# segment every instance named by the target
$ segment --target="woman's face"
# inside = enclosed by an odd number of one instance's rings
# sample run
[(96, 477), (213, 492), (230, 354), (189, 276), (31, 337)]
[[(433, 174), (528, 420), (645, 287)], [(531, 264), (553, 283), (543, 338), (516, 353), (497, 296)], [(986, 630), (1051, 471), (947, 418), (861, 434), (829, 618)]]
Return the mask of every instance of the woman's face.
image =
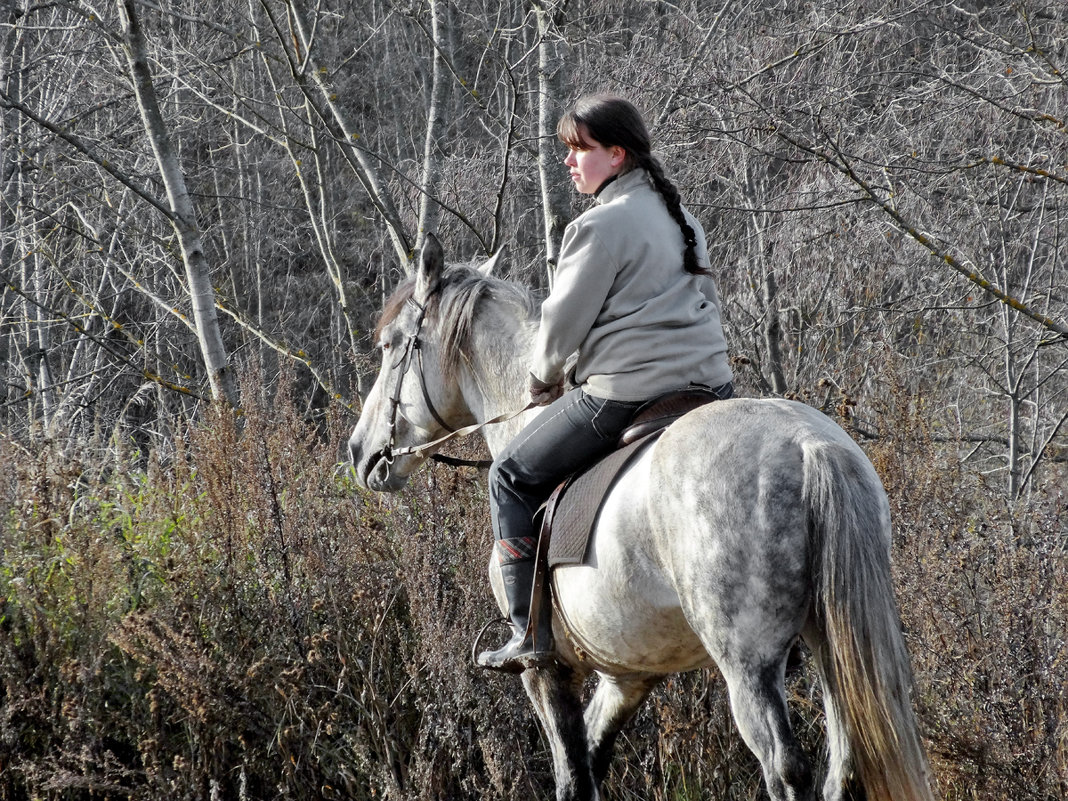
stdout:
[(564, 162), (570, 169), (570, 176), (578, 192), (585, 194), (591, 194), (597, 191), (608, 178), (621, 172), (627, 152), (620, 146), (604, 146), (591, 137), (585, 125), (579, 124), (577, 128), (583, 143), (589, 146), (580, 148), (570, 147)]

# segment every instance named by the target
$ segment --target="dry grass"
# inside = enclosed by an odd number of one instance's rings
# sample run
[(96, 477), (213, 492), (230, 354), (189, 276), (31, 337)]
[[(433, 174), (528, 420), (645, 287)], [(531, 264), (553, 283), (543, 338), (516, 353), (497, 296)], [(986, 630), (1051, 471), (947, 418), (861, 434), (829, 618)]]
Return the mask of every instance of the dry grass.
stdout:
[[(97, 446), (72, 459), (53, 442), (25, 447), (0, 438), (0, 800), (119, 798), (154, 799), (382, 798), (407, 799), (534, 799), (552, 795), (548, 756), (517, 681), (483, 675), (468, 663), (475, 630), (494, 613), (484, 574), (490, 544), (482, 475), (431, 468), (398, 498), (361, 494), (338, 465), (347, 421), (332, 419), (314, 428), (300, 419), (284, 388), (249, 404), (240, 421), (222, 412), (187, 430), (164, 464)], [(1009, 510), (994, 493), (928, 444), (886, 438), (871, 450), (895, 505), (897, 586), (919, 690), (917, 703), (942, 793), (946, 799), (1059, 799), (1068, 795), (1068, 651), (1068, 574), (1065, 563), (1065, 499), (1053, 489), (1025, 509)], [(624, 735), (608, 788), (613, 799), (760, 799), (760, 773), (729, 721), (722, 683), (712, 671), (669, 679)], [(798, 729), (814, 753), (821, 747), (818, 687), (805, 669), (791, 681)]]

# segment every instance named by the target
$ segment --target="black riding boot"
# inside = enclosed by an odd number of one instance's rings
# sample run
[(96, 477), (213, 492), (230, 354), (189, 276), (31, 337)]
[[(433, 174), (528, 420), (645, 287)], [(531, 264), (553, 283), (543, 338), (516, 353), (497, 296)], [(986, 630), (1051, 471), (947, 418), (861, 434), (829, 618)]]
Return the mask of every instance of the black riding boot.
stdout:
[(551, 611), (548, 601), (548, 592), (543, 592), (535, 631), (529, 632), (531, 594), (535, 576), (535, 558), (526, 558), (500, 564), (513, 632), (512, 638), (498, 650), (480, 652), (476, 662), (483, 667), (511, 673), (520, 673), (528, 668), (546, 665), (554, 661), (551, 628)]

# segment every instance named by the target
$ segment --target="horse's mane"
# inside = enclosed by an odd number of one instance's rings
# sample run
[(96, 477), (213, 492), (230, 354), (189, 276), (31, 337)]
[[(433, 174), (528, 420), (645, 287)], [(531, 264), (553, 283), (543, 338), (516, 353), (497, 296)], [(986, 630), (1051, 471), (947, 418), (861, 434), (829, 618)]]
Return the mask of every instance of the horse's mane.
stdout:
[[(444, 272), (439, 286), (429, 300), (425, 324), (436, 325), (440, 338), (440, 363), (443, 374), (448, 378), (455, 377), (464, 356), (468, 355), (475, 321), (484, 301), (491, 300), (513, 306), (519, 318), (524, 319), (534, 313), (536, 304), (531, 292), (517, 283), (486, 276), (470, 265), (450, 265)], [(382, 330), (397, 318), (406, 303), (413, 297), (415, 289), (415, 277), (403, 281), (386, 302), (375, 329), (375, 342), (379, 339)]]

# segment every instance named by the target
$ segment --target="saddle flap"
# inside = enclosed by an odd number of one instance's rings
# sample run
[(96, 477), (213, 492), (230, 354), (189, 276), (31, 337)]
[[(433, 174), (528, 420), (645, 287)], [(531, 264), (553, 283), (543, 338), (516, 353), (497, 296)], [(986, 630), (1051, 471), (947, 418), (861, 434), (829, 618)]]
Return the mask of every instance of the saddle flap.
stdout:
[(556, 488), (544, 506), (539, 530), (542, 541), (548, 540), (547, 566), (585, 563), (589, 537), (605, 496), (620, 473), (644, 445), (653, 442), (666, 427), (689, 411), (720, 399), (710, 388), (695, 386), (658, 396), (639, 408), (630, 424), (620, 437), (615, 451), (587, 469), (570, 477)]
[(573, 475), (555, 489), (544, 507), (540, 531), (541, 538), (549, 542), (547, 562), (549, 568), (564, 564), (580, 564), (585, 561), (589, 537), (604, 497), (620, 473), (643, 446), (655, 440), (657, 436), (650, 436), (638, 440), (625, 447), (615, 451), (583, 472)]

